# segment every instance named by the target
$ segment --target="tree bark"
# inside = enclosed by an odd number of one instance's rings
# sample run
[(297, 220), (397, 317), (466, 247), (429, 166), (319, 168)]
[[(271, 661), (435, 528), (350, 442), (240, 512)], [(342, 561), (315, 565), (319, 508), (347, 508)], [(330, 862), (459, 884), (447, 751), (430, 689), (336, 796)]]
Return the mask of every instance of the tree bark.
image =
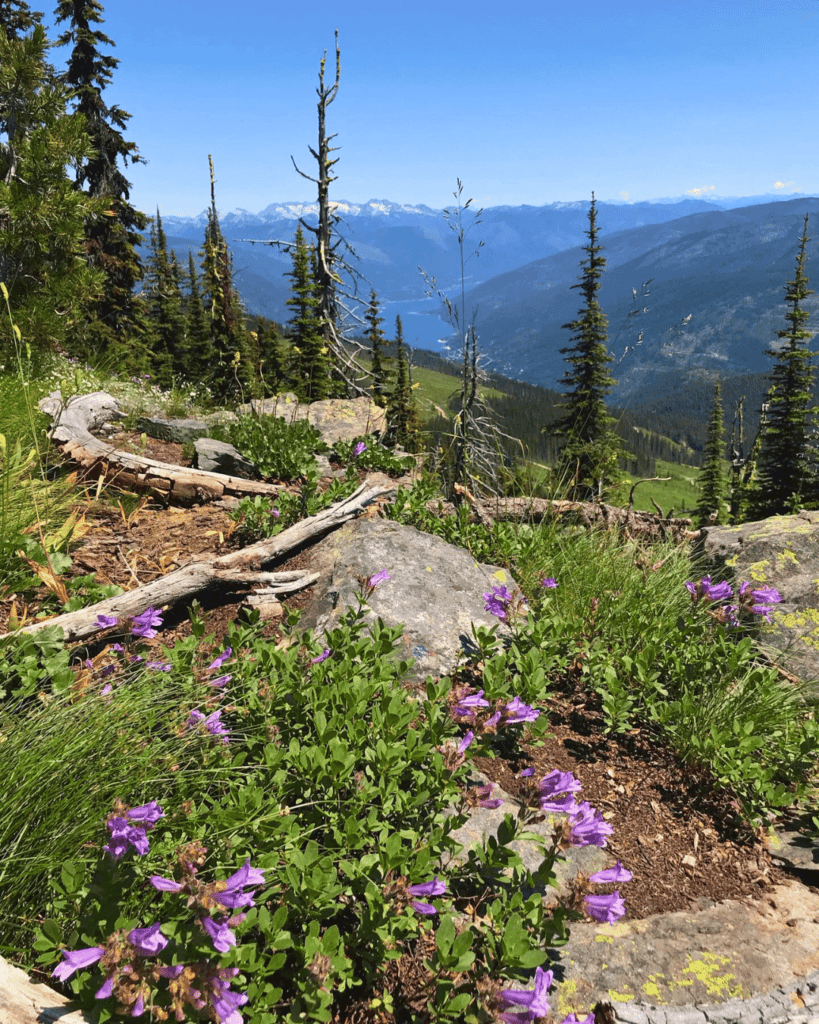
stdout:
[(191, 563), (143, 586), (90, 607), (25, 626), (17, 633), (32, 634), (49, 627), (60, 626), (67, 642), (85, 639), (107, 628), (96, 623), (99, 615), (113, 616), (121, 620), (140, 614), (148, 608), (174, 603), (212, 585), (237, 586), (273, 582), (281, 574), (260, 573), (261, 566), (328, 532), (356, 516), (390, 488), (362, 485), (350, 497), (323, 511), (298, 523), (274, 537), (226, 555)]
[(226, 496), (277, 495), (281, 488), (277, 485), (164, 463), (121, 451), (92, 435), (90, 431), (110, 419), (123, 418), (118, 402), (104, 392), (72, 397), (64, 404), (59, 392), (54, 392), (40, 402), (40, 408), (56, 422), (51, 436), (62, 452), (81, 466), (86, 476), (94, 478), (101, 477), (124, 488), (149, 491), (166, 502), (190, 505), (219, 499)]

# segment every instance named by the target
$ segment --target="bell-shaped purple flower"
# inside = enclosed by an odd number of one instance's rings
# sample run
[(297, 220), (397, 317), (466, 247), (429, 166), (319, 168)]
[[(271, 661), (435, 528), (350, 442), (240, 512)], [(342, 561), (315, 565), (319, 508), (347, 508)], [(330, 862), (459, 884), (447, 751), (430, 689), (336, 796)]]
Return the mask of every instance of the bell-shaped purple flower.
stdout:
[(143, 928), (134, 928), (128, 934), (127, 939), (134, 947), (139, 956), (153, 956), (162, 951), (167, 945), (169, 940), (161, 933), (159, 922)]
[(52, 973), (52, 977), (56, 977), (59, 981), (66, 981), (75, 971), (86, 968), (99, 961), (105, 952), (104, 947), (96, 946), (73, 951), (67, 950), (62, 950), (64, 960), (55, 969)]
[(509, 989), (501, 990), (499, 997), (505, 1006), (512, 1007), (521, 1007), (525, 1010), (524, 1014), (501, 1014), (501, 1020), (514, 1022), (531, 1021), (539, 1017), (546, 1017), (550, 1012), (550, 1005), (548, 999), (548, 991), (552, 984), (553, 978), (553, 971), (545, 971), (540, 967), (536, 967), (535, 986), (533, 990), (521, 990)]
[(202, 919), (202, 924), (204, 929), (212, 939), (214, 947), (217, 951), (224, 953), (228, 952), (231, 947), (236, 945), (236, 938), (234, 934), (228, 926), (226, 922), (218, 922), (207, 916)]
[(613, 828), (598, 811), (591, 807), (586, 801), (578, 805), (576, 814), (570, 820), (571, 841), (573, 846), (594, 845), (600, 847), (606, 847), (607, 843), (605, 837), (613, 833)]
[(625, 905), (617, 889), (613, 894), (595, 894), (585, 896), (584, 901), (587, 913), (596, 920), (605, 923), (613, 923), (620, 919), (625, 913)]
[(614, 866), (597, 872), (589, 876), (591, 881), (597, 883), (615, 883), (631, 881), (633, 877), (632, 873), (623, 867), (619, 859)]

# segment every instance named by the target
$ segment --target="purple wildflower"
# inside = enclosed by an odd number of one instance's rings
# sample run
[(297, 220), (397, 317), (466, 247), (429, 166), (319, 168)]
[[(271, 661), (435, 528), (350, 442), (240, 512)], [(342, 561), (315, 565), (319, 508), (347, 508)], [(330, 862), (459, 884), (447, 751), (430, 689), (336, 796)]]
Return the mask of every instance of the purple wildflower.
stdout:
[[(408, 886), (407, 891), (412, 896), (435, 896), (443, 894), (446, 890), (446, 883), (440, 880), (436, 877), (427, 882)], [(429, 916), (436, 914), (437, 910), (433, 905), (421, 900), (412, 900), (410, 905), (419, 913)]]
[(244, 865), (233, 874), (223, 883), (225, 888), (213, 894), (213, 899), (222, 905), (232, 909), (244, 906), (251, 906), (255, 905), (251, 894), (241, 891), (244, 887), (264, 884), (264, 871), (250, 868), (250, 859), (248, 856)]
[(179, 976), (185, 968), (185, 964), (180, 964), (176, 965), (158, 967), (158, 972), (161, 976), (172, 979), (179, 977)]
[(619, 859), (614, 866), (595, 873), (590, 876), (590, 880), (596, 883), (601, 883), (624, 882), (631, 881), (633, 877), (632, 873), (623, 867)]
[(360, 456), (367, 448), (367, 445), (363, 442), (358, 442), (355, 446), (353, 452), (353, 456), (356, 457)]
[(460, 698), (452, 709), (454, 715), (471, 715), (478, 707), (489, 707), (489, 702), (483, 698), (484, 689), (482, 689), (473, 694)]
[(711, 584), (710, 577), (704, 577), (702, 581), (703, 593), (706, 598), (713, 601), (729, 600), (732, 595), (732, 586), (726, 581), (716, 584)]
[(150, 605), (141, 615), (132, 617), (132, 621), (133, 625), (130, 631), (133, 635), (149, 639), (154, 637), (158, 634), (154, 627), (162, 625), (162, 615)]
[(504, 720), (506, 724), (514, 724), (522, 722), (535, 722), (541, 713), (537, 710), (521, 701), (520, 697), (516, 696), (505, 707)]
[(172, 671), (172, 665), (169, 663), (164, 663), (156, 661), (146, 662), (147, 668), (159, 671), (166, 672)]
[(568, 1016), (564, 1018), (561, 1024), (595, 1024), (595, 1013), (592, 1011), (581, 1021), (573, 1011)]
[(577, 806), (576, 812), (571, 819), (571, 837), (573, 846), (594, 845), (600, 847), (607, 847), (605, 836), (614, 833), (611, 825), (605, 821), (601, 814), (593, 808), (586, 801)]
[(462, 755), (474, 740), (474, 732), (471, 730), (467, 730), (457, 749), (457, 754)]
[(542, 810), (553, 813), (576, 813), (578, 807), (572, 794), (580, 791), (582, 786), (579, 780), (575, 779), (571, 772), (561, 772), (556, 768), (539, 782), (539, 805)]
[(384, 569), (369, 578), (369, 585), (372, 587), (376, 587), (381, 583), (390, 580), (392, 578)]
[(218, 952), (227, 953), (231, 947), (236, 945), (236, 938), (234, 934), (228, 926), (226, 922), (218, 922), (207, 916), (202, 919), (202, 924), (204, 929), (212, 939), (214, 947)]
[(159, 922), (147, 927), (132, 929), (128, 934), (127, 939), (133, 946), (139, 956), (153, 956), (162, 951), (167, 945), (169, 940), (161, 933)]
[(116, 980), (117, 972), (115, 971), (108, 976), (101, 987), (97, 991), (95, 994), (95, 999), (104, 999), (110, 997), (113, 993), (113, 989), (114, 981)]
[(52, 973), (52, 977), (56, 977), (59, 981), (66, 981), (75, 971), (86, 968), (99, 961), (105, 952), (104, 947), (96, 946), (73, 951), (67, 950), (62, 950), (64, 960), (55, 969)]
[(548, 589), (554, 589), (558, 587), (558, 585), (555, 578), (547, 577), (549, 578), (544, 578), (541, 582), (541, 587)]
[(324, 648), (321, 654), (314, 658), (310, 660), (310, 664), (317, 664), (321, 663), (330, 657), (331, 652), (329, 648)]
[(491, 591), (483, 594), (485, 601), (485, 610), (489, 612), (502, 620), (506, 620), (507, 605), (512, 599), (512, 594), (505, 586), (500, 585), (493, 586)]
[[(228, 981), (218, 976), (211, 981), (213, 992), (212, 1006), (221, 1024), (242, 1024), (242, 1018), (239, 1012), (238, 1008), (248, 1002), (248, 995), (232, 991)], [(232, 976), (226, 969), (219, 974)], [(233, 973), (239, 973), (235, 969)]]
[(210, 671), (221, 668), (224, 664), (232, 655), (232, 648), (229, 646), (208, 665), (206, 670)]
[(225, 686), (232, 678), (232, 674), (226, 674), (208, 681), (208, 685), (214, 688), (219, 688)]
[(159, 891), (172, 892), (178, 892), (183, 888), (182, 884), (170, 879), (165, 878), (157, 875), (153, 875), (148, 879), (154, 887)]
[(489, 809), (493, 809), (501, 806), (503, 802), (502, 798), (492, 797), (492, 793), (496, 785), (494, 782), (480, 787), (476, 790), (477, 802), (478, 806)]
[(524, 990), (506, 989), (499, 992), (499, 997), (506, 1006), (515, 1006), (523, 1008), (524, 1014), (510, 1013), (502, 1013), (500, 1018), (510, 1024), (532, 1021), (539, 1017), (543, 1017), (550, 1013), (550, 1006), (547, 996), (553, 980), (553, 972), (536, 967), (535, 986), (533, 990)]
[(110, 843), (102, 848), (117, 861), (128, 849), (132, 845), (139, 855), (146, 855), (149, 850), (149, 841), (143, 827), (130, 826), (124, 817), (114, 816), (108, 820), (107, 824), (111, 837)]
[(191, 711), (186, 724), (189, 729), (194, 728), (201, 724), (211, 735), (219, 737), (225, 745), (229, 742), (229, 730), (220, 720), (222, 709), (215, 711), (206, 717), (200, 710), (196, 709)]
[(98, 614), (96, 624), (101, 628), (109, 628), (118, 625), (118, 619), (115, 617), (102, 614)]
[(270, 515), (276, 518), (279, 518), (281, 514), (279, 510), (275, 508), (271, 508), (270, 513)]
[(152, 828), (160, 819), (166, 816), (158, 804), (155, 800), (148, 803), (129, 809), (125, 814), (130, 820), (139, 822), (144, 828)]
[(747, 610), (764, 618), (767, 622), (771, 622), (770, 611), (768, 605), (781, 602), (783, 597), (774, 587), (760, 587), (751, 589), (752, 583), (745, 581), (740, 586), (740, 597), (743, 610)]
[(603, 895), (587, 895), (584, 899), (586, 906), (586, 911), (593, 919), (605, 923), (614, 923), (625, 914), (625, 905), (617, 889), (614, 893)]

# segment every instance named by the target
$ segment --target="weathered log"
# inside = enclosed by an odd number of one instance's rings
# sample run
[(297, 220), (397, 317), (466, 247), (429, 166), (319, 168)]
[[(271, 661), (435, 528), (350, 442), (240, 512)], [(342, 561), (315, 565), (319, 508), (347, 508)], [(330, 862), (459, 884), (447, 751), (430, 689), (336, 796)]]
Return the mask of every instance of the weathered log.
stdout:
[(60, 626), (67, 641), (85, 639), (106, 628), (97, 624), (97, 616), (104, 615), (124, 619), (140, 614), (148, 608), (172, 604), (214, 584), (221, 584), (228, 587), (272, 582), (270, 573), (259, 573), (262, 566), (311, 540), (319, 537), (354, 517), (390, 489), (362, 484), (352, 495), (327, 509), (296, 524), (278, 535), (229, 554), (191, 563), (133, 590), (76, 612), (67, 613), (23, 627), (18, 633), (35, 633), (50, 626)]
[(86, 477), (95, 478), (102, 476), (107, 481), (128, 489), (148, 491), (165, 501), (188, 505), (216, 500), (225, 496), (276, 495), (282, 489), (278, 485), (174, 465), (124, 452), (92, 435), (91, 431), (111, 419), (123, 418), (116, 399), (104, 392), (72, 397), (64, 404), (59, 392), (53, 392), (40, 402), (40, 407), (55, 423), (51, 436), (64, 455), (80, 465)]
[[(475, 518), (480, 521), (518, 521), (538, 523), (550, 518), (561, 518), (588, 528), (599, 527), (617, 528), (628, 536), (649, 539), (672, 539), (676, 541), (690, 541), (699, 537), (699, 531), (691, 531), (691, 519), (665, 517), (652, 513), (591, 502), (543, 499), (526, 497), (504, 498), (476, 498), (464, 494)], [(433, 499), (426, 504), (429, 511), (446, 515), (457, 511), (454, 504)]]
[(89, 1024), (92, 1018), (79, 1010), (70, 1010), (70, 1001), (45, 984), (37, 984), (22, 970), (9, 963), (0, 956), (0, 1024), (41, 1024), (58, 1021), (62, 1024)]

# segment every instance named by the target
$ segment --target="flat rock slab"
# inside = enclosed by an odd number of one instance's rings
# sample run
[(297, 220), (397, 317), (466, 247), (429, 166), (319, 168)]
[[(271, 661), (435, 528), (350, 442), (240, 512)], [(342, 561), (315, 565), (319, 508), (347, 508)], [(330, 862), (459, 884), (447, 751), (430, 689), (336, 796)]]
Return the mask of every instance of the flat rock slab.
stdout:
[(775, 587), (783, 597), (782, 603), (772, 607), (772, 629), (763, 631), (761, 640), (778, 651), (786, 667), (803, 681), (819, 680), (819, 511), (803, 511), (794, 516), (778, 516), (733, 527), (708, 527), (703, 530), (700, 553), (713, 565), (733, 575), (736, 581), (749, 580), (753, 585)]
[[(403, 624), (405, 629), (398, 655), (415, 660), (409, 678), (422, 681), (427, 674), (438, 676), (452, 672), (463, 653), (472, 650), (472, 625), (495, 626), (500, 621), (485, 610), (483, 594), (501, 581), (514, 593), (518, 590), (510, 576), (500, 567), (478, 564), (467, 551), (414, 528), (386, 520), (360, 519), (346, 525), (312, 547), (309, 557), (311, 570), (322, 574), (304, 611), (300, 625), (321, 631), (333, 629), (347, 609), (357, 607), (357, 596), (361, 588), (359, 577), (369, 578), (384, 569), (392, 578), (378, 586), (367, 601), (370, 617), (379, 617), (388, 625)], [(508, 635), (508, 627), (500, 623), (501, 632)]]
[(68, 999), (58, 993), (45, 984), (37, 984), (22, 970), (9, 963), (0, 956), (0, 1024), (44, 1024), (58, 1021), (62, 1024), (89, 1024), (92, 1018), (79, 1010), (72, 1010)]
[[(558, 1010), (558, 1020), (573, 1011), (582, 1019), (599, 1000), (612, 1002), (620, 1020), (644, 1021), (666, 1019), (650, 1010), (691, 1007), (690, 1021), (759, 1021), (788, 1020), (788, 1002), (795, 1013), (806, 1004), (796, 995), (781, 995), (782, 988), (794, 987), (819, 970), (819, 896), (796, 882), (776, 887), (774, 894), (746, 904), (730, 900), (694, 912), (682, 911), (609, 925), (591, 923), (572, 924), (569, 943), (553, 953), (547, 966), (555, 972), (553, 1008)], [(784, 1015), (752, 1013), (748, 1002), (765, 995), (782, 1002)], [(707, 1017), (693, 1009), (698, 1006), (725, 1007), (725, 1013), (710, 1012)], [(668, 1013), (668, 1020), (683, 1023), (679, 1011)]]

